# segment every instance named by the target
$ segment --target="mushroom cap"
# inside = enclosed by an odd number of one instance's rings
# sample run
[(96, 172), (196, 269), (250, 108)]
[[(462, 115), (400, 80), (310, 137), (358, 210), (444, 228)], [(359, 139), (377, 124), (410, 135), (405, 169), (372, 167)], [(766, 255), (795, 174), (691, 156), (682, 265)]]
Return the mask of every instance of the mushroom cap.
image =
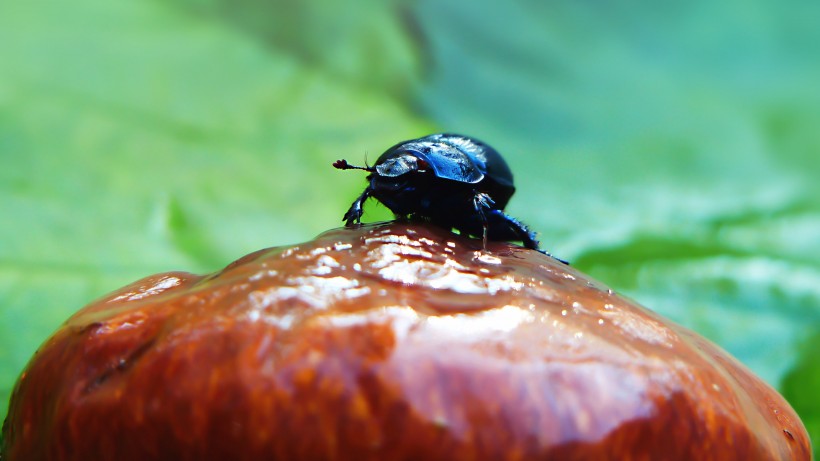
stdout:
[(475, 241), (432, 226), (391, 223), (332, 230), (305, 244), (257, 251), (208, 276), (173, 272), (147, 277), (108, 295), (77, 312), (39, 349), (16, 384), (4, 429), (7, 460), (408, 460), (603, 460), (608, 459), (731, 460), (811, 459), (809, 438), (798, 416), (780, 395), (719, 347), (543, 254), (504, 243), (490, 242), (486, 251)]

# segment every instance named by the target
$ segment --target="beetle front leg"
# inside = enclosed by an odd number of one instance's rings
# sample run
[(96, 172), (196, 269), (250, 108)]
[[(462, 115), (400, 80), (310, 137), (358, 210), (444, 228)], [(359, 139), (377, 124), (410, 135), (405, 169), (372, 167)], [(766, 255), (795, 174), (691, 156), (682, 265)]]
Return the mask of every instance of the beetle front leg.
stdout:
[(371, 190), (369, 186), (352, 204), (345, 214), (343, 218), (346, 227), (349, 227), (357, 223), (360, 223), (363, 212), (362, 208), (364, 203), (371, 194)]

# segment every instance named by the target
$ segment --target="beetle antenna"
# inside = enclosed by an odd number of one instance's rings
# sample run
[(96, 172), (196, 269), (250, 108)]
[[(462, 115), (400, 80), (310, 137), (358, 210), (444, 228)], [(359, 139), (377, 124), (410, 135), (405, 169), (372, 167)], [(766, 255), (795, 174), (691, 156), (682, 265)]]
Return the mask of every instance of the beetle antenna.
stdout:
[(365, 167), (357, 166), (349, 164), (345, 159), (341, 159), (334, 162), (333, 165), (336, 168), (341, 170), (358, 169), (370, 172), (372, 172), (375, 170), (369, 166)]

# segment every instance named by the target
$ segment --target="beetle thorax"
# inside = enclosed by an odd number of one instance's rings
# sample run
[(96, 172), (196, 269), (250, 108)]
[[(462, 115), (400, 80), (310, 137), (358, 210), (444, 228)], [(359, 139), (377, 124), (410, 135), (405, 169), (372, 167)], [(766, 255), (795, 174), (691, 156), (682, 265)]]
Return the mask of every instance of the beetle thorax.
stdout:
[(465, 211), (472, 210), (471, 200), (474, 194), (474, 190), (472, 185), (437, 177), (433, 172), (429, 170), (425, 172), (415, 171), (394, 177), (384, 176), (374, 174), (370, 176), (370, 188), (374, 197), (396, 214), (400, 216), (414, 215), (435, 218), (441, 215), (448, 216), (461, 214)]

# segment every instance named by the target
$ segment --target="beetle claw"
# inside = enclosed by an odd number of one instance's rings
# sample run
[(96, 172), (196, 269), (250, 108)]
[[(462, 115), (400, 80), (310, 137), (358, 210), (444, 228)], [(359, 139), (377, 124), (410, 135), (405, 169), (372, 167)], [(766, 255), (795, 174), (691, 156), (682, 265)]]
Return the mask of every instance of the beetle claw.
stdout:
[(556, 260), (565, 265), (570, 266), (570, 263), (567, 261), (557, 257), (553, 255), (546, 251), (542, 250), (537, 250), (540, 252)]
[(360, 223), (362, 214), (361, 206), (357, 207), (356, 206), (355, 202), (348, 211), (344, 215), (342, 220), (345, 221), (345, 226), (350, 227), (358, 223)]

